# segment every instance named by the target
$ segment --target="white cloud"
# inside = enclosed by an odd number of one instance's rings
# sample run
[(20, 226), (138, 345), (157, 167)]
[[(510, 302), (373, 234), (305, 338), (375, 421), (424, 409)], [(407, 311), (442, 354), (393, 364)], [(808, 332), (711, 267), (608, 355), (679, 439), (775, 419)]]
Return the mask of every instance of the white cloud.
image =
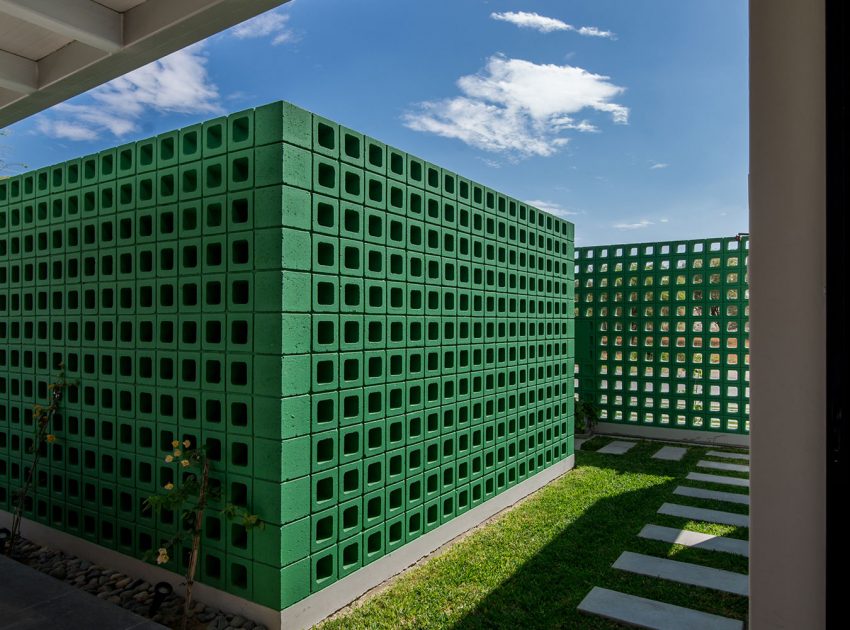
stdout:
[(66, 139), (78, 141), (89, 141), (97, 138), (97, 132), (90, 128), (82, 125), (64, 121), (54, 121), (43, 118), (37, 121), (37, 129), (44, 134), (57, 139)]
[(480, 161), (490, 168), (497, 169), (501, 168), (502, 164), (496, 160), (491, 159), (483, 157), (479, 157)]
[(259, 15), (232, 28), (230, 32), (238, 39), (252, 39), (270, 37), (272, 38), (271, 44), (274, 46), (296, 40), (295, 34), (288, 26), (290, 16), (273, 10)]
[(623, 230), (633, 230), (642, 229), (653, 225), (653, 222), (646, 220), (642, 220), (636, 223), (618, 223), (611, 226), (616, 229)]
[(509, 22), (521, 28), (530, 28), (543, 33), (548, 33), (556, 31), (564, 31), (575, 32), (581, 35), (585, 36), (615, 39), (615, 34), (610, 31), (600, 29), (596, 27), (576, 27), (558, 19), (548, 17), (532, 12), (518, 11), (520, 12), (497, 12), (491, 13), (490, 17), (495, 20)]
[(665, 169), (669, 167), (669, 163), (653, 163), (650, 167), (651, 170), (654, 170)]
[(616, 36), (612, 31), (602, 30), (596, 27), (580, 27), (577, 31), (580, 35), (613, 39), (616, 39)]
[(660, 218), (660, 223), (668, 223), (669, 221), (669, 219), (667, 218), (662, 218), (661, 220)]
[(586, 109), (611, 114), (615, 123), (627, 124), (629, 108), (611, 101), (625, 89), (612, 84), (607, 76), (598, 75), (570, 65), (540, 64), (498, 55), (490, 58), (484, 70), (480, 74), (462, 76), (456, 83), (463, 95), (437, 101), (426, 101), (404, 115), (405, 124), (412, 129), (458, 139), (474, 147), (489, 151), (506, 153), (520, 157), (552, 155), (569, 140), (561, 135), (564, 131), (595, 132), (598, 128), (586, 119), (576, 120), (575, 115)]
[(528, 204), (544, 211), (563, 218), (570, 216), (574, 216), (579, 213), (572, 211), (565, 209), (559, 204), (554, 202), (542, 200), (529, 200)]
[(105, 132), (119, 138), (138, 130), (138, 122), (147, 112), (195, 114), (214, 114), (220, 112), (218, 87), (209, 79), (202, 42), (174, 53), (96, 88), (87, 94), (92, 103), (80, 104), (63, 103), (51, 109), (38, 121), (38, 129), (49, 136), (74, 140), (93, 140)]

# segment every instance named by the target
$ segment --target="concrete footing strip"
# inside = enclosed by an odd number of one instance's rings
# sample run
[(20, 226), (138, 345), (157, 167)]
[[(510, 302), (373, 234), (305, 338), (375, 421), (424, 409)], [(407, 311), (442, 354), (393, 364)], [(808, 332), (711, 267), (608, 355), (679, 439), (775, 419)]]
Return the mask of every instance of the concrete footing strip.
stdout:
[(661, 602), (598, 587), (594, 587), (579, 605), (578, 610), (583, 613), (592, 614), (632, 626), (654, 630), (742, 630), (744, 625), (741, 621)]

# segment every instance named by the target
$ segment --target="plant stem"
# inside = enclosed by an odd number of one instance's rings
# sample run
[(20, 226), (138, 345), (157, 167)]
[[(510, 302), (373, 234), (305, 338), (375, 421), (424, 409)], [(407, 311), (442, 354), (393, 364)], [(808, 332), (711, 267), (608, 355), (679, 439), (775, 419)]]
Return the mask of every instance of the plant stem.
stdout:
[(182, 625), (182, 630), (186, 630), (191, 607), (192, 595), (192, 591), (199, 553), (204, 511), (206, 506), (209, 475), (209, 461), (204, 452), (203, 459), (202, 475), (197, 506), (196, 507), (192, 538), (192, 550), (190, 555), (189, 564), (186, 575), (186, 591), (183, 614)]
[(43, 419), (38, 419), (39, 427), (33, 447), (33, 460), (28, 472), (24, 485), (20, 490), (18, 496), (18, 500), (15, 509), (11, 531), (5, 551), (6, 555), (11, 557), (12, 552), (20, 531), (23, 514), (25, 507), (26, 499), (29, 494), (41, 456), (41, 445), (47, 432), (51, 420), (56, 409), (51, 406)]

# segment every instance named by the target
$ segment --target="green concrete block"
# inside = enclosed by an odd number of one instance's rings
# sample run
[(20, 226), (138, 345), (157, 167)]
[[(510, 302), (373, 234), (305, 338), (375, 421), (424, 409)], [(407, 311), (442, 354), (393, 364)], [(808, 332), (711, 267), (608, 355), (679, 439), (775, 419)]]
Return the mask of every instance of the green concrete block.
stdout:
[(253, 359), (254, 393), (270, 396), (292, 396), (309, 393), (311, 380), (310, 361), (310, 355), (298, 355), (276, 356), (256, 355)]
[(282, 310), (285, 312), (310, 312), (312, 308), (312, 300), (311, 296), (312, 286), (312, 276), (308, 273), (292, 271), (283, 271), (282, 278)]
[(281, 473), (283, 465), (282, 440), (267, 439), (255, 437), (253, 440), (254, 460), (254, 468), (253, 475), (255, 479), (279, 482), (281, 481)]
[(227, 131), (226, 127), (227, 121), (226, 117), (220, 117), (203, 123), (201, 136), (202, 142), (202, 156), (206, 158), (224, 154), (227, 150)]
[(364, 152), (365, 148), (364, 141), (364, 135), (341, 125), (339, 128), (340, 140), (340, 160), (363, 169), (364, 161)]
[(254, 265), (256, 270), (275, 269), (288, 269), (308, 272), (311, 268), (311, 236), (309, 232), (287, 228), (279, 229), (256, 230), (254, 234), (255, 244)]
[(281, 480), (286, 481), (291, 480), (309, 474), (311, 466), (311, 451), (310, 447), (311, 439), (308, 435), (301, 437), (284, 440), (280, 443)]
[(280, 561), (282, 567), (298, 561), (308, 556), (311, 534), (311, 520), (308, 516), (297, 521), (285, 525), (280, 531)]
[(307, 149), (312, 148), (312, 114), (292, 104), (283, 102), (277, 102), (257, 108), (254, 113), (255, 119), (255, 142), (257, 146), (280, 142), (284, 142)]
[(282, 569), (280, 581), (281, 590), (280, 601), (280, 606), (284, 608), (301, 600), (310, 594), (311, 578), (311, 562), (309, 558), (305, 558)]
[(311, 227), (311, 196), (308, 191), (288, 186), (277, 185), (256, 189), (254, 193), (254, 226), (260, 228), (284, 226), (307, 230)]
[(313, 181), (313, 156), (310, 151), (288, 144), (276, 143), (254, 148), (254, 176), (255, 186), (260, 187), (281, 184), (286, 184), (307, 190), (311, 189)]
[(179, 129), (178, 144), (178, 162), (182, 164), (198, 160), (202, 157), (203, 148), (201, 132), (203, 127), (200, 123)]
[(282, 223), (284, 226), (307, 230), (311, 228), (311, 196), (309, 192), (296, 188), (284, 186), (283, 190), (282, 205)]
[(253, 590), (254, 601), (275, 611), (280, 610), (281, 592), (281, 572), (280, 568), (261, 563), (255, 563), (253, 567), (253, 577), (255, 582), (255, 586)]
[(318, 154), (313, 154), (313, 163), (312, 188), (314, 192), (331, 197), (338, 197), (340, 189), (340, 164), (337, 160)]
[(340, 131), (339, 124), (317, 115), (313, 115), (312, 120), (312, 149), (314, 153), (318, 153), (334, 159), (339, 159), (340, 155)]
[(227, 151), (230, 152), (249, 149), (255, 145), (255, 110), (250, 109), (231, 114), (227, 116)]
[(253, 484), (253, 499), (256, 505), (257, 513), (263, 521), (271, 525), (280, 525), (292, 522), (310, 515), (310, 477), (304, 477), (282, 482), (255, 478)]

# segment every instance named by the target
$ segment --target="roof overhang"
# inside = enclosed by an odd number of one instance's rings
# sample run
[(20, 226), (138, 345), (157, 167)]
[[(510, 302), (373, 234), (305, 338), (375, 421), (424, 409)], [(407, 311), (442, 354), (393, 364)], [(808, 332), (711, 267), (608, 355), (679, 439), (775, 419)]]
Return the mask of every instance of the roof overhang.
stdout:
[(97, 0), (0, 0), (0, 127), (6, 126), (63, 101), (284, 3), (289, 0)]

